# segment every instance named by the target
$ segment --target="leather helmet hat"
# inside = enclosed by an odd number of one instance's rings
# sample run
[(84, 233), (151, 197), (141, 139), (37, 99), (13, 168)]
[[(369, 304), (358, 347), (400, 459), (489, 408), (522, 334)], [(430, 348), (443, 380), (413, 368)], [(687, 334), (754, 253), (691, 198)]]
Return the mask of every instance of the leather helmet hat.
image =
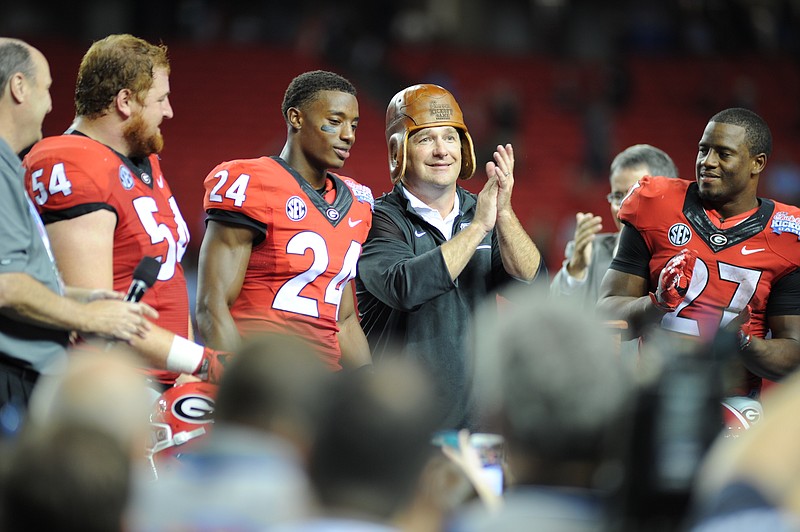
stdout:
[(476, 165), (473, 143), (463, 119), (462, 111), (452, 94), (441, 86), (430, 84), (418, 84), (402, 90), (391, 99), (386, 114), (386, 135), (389, 154), (390, 175), (394, 184), (405, 174), (406, 166), (407, 144), (409, 136), (415, 131), (430, 127), (451, 126), (458, 130), (461, 138), (462, 154), (462, 164), (459, 179), (469, 179), (475, 173)]

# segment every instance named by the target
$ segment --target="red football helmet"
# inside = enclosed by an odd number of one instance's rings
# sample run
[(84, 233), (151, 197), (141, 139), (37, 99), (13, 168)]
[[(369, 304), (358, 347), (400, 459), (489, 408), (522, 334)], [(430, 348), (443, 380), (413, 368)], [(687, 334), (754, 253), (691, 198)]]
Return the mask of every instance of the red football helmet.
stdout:
[(147, 445), (146, 455), (157, 479), (158, 472), (174, 466), (181, 455), (196, 444), (197, 439), (209, 433), (213, 424), (213, 416), (217, 386), (206, 382), (189, 382), (172, 387), (163, 392), (156, 402), (150, 417), (151, 427), (150, 439)]

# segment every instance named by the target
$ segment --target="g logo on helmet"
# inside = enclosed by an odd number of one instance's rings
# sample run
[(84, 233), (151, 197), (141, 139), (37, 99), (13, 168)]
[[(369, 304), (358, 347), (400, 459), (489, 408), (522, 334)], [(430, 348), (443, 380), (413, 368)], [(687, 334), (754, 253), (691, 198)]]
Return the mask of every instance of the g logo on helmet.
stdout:
[(731, 397), (726, 397), (721, 403), (723, 414), (723, 421), (725, 429), (724, 437), (729, 438), (737, 438), (742, 431), (748, 430), (761, 419), (763, 412), (761, 404), (756, 400), (748, 397), (735, 396)]
[(184, 421), (199, 424), (208, 423), (213, 422), (214, 402), (211, 398), (200, 395), (186, 395), (174, 402), (172, 408), (172, 412), (175, 417)]
[(146, 457), (151, 467), (155, 479), (162, 473), (176, 465), (181, 454), (188, 451), (212, 430), (217, 386), (204, 382), (189, 382), (171, 387), (164, 391), (154, 405), (154, 409), (150, 417), (150, 438), (146, 445)]

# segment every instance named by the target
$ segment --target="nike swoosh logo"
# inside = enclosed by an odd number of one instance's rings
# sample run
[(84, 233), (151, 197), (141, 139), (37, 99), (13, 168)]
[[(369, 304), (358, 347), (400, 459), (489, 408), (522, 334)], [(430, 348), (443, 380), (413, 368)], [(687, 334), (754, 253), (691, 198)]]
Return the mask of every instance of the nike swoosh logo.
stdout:
[(424, 236), (427, 233), (424, 231), (416, 231), (416, 229), (414, 233), (417, 238)]
[(759, 252), (764, 251), (766, 250), (763, 248), (747, 249), (747, 246), (743, 246), (741, 250), (742, 255), (748, 255)]
[(355, 221), (350, 218), (348, 218), (348, 223), (350, 227), (355, 227), (360, 224), (363, 220), (360, 219)]

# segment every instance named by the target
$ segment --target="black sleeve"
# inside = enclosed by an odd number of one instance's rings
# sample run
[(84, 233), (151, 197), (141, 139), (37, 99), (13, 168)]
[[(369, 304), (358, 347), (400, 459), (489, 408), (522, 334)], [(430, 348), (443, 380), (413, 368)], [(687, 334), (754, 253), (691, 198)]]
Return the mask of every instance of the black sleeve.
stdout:
[(222, 223), (245, 226), (256, 230), (258, 234), (253, 243), (254, 246), (259, 244), (265, 240), (267, 231), (267, 225), (243, 214), (220, 209), (209, 209), (207, 212), (208, 216), (206, 220), (206, 224), (211, 220)]
[(107, 210), (115, 214), (119, 220), (119, 215), (114, 207), (107, 203), (101, 202), (96, 202), (92, 203), (86, 203), (74, 206), (66, 209), (55, 211), (47, 211), (42, 213), (41, 217), (44, 224), (48, 224), (60, 221), (73, 219), (81, 216), (87, 214), (101, 210)]
[(647, 279), (649, 276), (649, 262), (651, 257), (651, 253), (644, 239), (638, 231), (633, 227), (627, 224), (623, 224), (619, 245), (616, 253), (609, 267), (611, 269), (638, 276)]
[(766, 314), (769, 316), (800, 315), (800, 270), (794, 270), (794, 271), (778, 280), (772, 287), (767, 304)]

